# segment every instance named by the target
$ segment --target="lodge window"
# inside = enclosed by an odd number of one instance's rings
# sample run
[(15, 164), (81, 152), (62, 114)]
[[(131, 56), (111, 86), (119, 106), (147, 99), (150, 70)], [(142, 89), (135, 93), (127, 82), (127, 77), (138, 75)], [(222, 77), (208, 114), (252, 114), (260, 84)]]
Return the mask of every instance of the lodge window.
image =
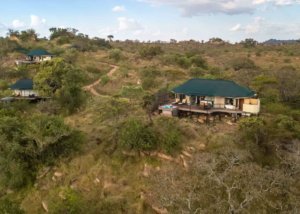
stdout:
[(234, 103), (234, 99), (232, 98), (225, 98), (225, 104), (228, 105), (233, 105)]

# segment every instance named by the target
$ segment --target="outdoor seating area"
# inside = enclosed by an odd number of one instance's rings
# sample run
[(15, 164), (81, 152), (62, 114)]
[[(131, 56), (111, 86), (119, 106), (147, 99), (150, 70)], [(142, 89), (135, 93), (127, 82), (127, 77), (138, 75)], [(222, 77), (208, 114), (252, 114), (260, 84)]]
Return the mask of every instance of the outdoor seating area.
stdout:
[(26, 54), (26, 57), (23, 59), (19, 59), (15, 61), (16, 65), (30, 64), (34, 64), (42, 62), (51, 60), (54, 56), (54, 55), (45, 50), (41, 49), (35, 49), (37, 50), (33, 50)]
[(237, 84), (232, 81), (222, 80), (193, 79), (192, 79), (181, 85), (171, 91), (175, 94), (175, 101), (169, 104), (158, 107), (165, 115), (174, 115), (174, 113), (171, 114), (166, 112), (174, 111), (179, 112), (187, 112), (208, 114), (217, 113), (221, 113), (250, 115), (252, 114), (257, 115), (260, 111), (260, 100), (256, 97), (256, 93), (247, 88)]

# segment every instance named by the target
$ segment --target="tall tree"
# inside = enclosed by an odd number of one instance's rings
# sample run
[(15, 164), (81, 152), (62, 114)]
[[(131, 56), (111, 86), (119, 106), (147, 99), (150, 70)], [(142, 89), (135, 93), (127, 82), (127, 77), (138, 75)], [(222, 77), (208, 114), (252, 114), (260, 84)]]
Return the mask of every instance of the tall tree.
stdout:
[(73, 113), (75, 111), (84, 103), (85, 99), (85, 95), (82, 89), (84, 79), (83, 74), (81, 70), (67, 63), (61, 59), (57, 59), (41, 64), (38, 74), (35, 77), (35, 88), (43, 95), (52, 97), (58, 101), (69, 113)]
[(110, 42), (113, 40), (114, 36), (113, 35), (109, 35), (107, 36)]

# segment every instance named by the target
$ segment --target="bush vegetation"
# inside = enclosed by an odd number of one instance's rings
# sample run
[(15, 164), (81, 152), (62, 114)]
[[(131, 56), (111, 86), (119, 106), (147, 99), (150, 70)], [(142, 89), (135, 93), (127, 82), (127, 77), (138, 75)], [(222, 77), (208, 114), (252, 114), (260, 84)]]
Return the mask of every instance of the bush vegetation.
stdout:
[[(157, 208), (173, 213), (297, 213), (299, 209), (299, 179), (300, 99), (299, 44), (272, 46), (261, 45), (250, 38), (238, 44), (231, 44), (218, 38), (212, 38), (209, 42), (181, 41), (147, 43), (136, 41), (113, 41), (113, 35), (109, 35), (108, 40), (90, 37), (70, 28), (52, 28), (50, 39), (40, 38), (36, 32), (31, 30), (17, 31), (11, 30), (5, 38), (0, 38), (0, 98), (13, 94), (8, 87), (20, 78), (33, 78), (35, 89), (40, 95), (52, 98), (38, 103), (24, 102), (0, 103), (0, 213), (43, 213), (47, 207), (49, 213), (153, 213)], [(254, 90), (261, 99), (261, 112), (259, 116), (242, 118), (232, 125), (227, 117), (208, 126), (199, 124), (194, 116), (179, 119), (157, 116), (157, 107), (166, 101), (162, 99), (169, 96), (170, 89), (189, 79), (202, 78), (233, 80)], [(26, 52), (40, 47), (56, 55), (54, 60), (35, 65), (14, 66), (14, 60), (23, 58)], [(100, 81), (95, 89), (101, 96), (95, 96), (83, 91), (83, 87)], [(112, 68), (108, 63), (118, 64), (120, 68), (116, 69), (112, 79), (107, 74)]]
[(171, 153), (175, 151), (179, 148), (181, 141), (182, 133), (178, 126), (178, 125), (174, 119), (160, 119), (156, 120), (153, 124), (146, 123), (141, 120), (137, 119), (131, 119), (126, 121), (121, 131), (120, 140), (121, 145), (130, 150), (133, 150), (139, 152), (147, 152), (157, 150), (161, 150), (166, 152)]
[(28, 117), (23, 116), (13, 110), (1, 110), (0, 113), (0, 143), (1, 147), (0, 156), (0, 166), (1, 170), (0, 175), (0, 184), (12, 188), (19, 188), (32, 183), (35, 179), (37, 171), (42, 165), (49, 165), (56, 161), (56, 159), (63, 156), (67, 156), (70, 152), (78, 150), (82, 139), (80, 134), (64, 124), (63, 119), (57, 116), (35, 115)]

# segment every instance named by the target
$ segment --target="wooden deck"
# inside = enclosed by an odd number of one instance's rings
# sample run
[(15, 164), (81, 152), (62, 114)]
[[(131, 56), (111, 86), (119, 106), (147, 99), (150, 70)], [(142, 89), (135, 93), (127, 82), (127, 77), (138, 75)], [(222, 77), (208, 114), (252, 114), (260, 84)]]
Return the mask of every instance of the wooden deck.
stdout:
[(11, 97), (7, 97), (0, 99), (0, 102), (6, 102), (21, 101), (44, 101), (52, 98), (48, 97), (19, 97), (13, 96)]
[[(221, 113), (234, 114), (241, 114), (246, 113), (240, 110), (235, 110), (223, 108), (217, 108), (205, 109), (201, 108), (198, 106), (188, 105), (170, 104), (178, 109), (178, 111), (189, 112), (205, 114)], [(161, 106), (160, 105), (159, 110), (163, 110), (163, 106)]]
[(16, 65), (31, 64), (35, 64), (39, 62), (36, 61), (24, 60), (17, 60), (15, 61)]

